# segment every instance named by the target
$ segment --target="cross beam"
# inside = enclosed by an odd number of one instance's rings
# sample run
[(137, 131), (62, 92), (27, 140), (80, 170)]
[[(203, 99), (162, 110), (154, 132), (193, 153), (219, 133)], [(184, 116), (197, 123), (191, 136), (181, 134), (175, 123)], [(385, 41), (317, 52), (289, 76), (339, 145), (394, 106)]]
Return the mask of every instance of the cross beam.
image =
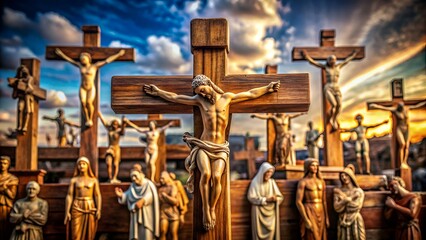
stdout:
[(256, 159), (263, 158), (264, 158), (264, 152), (260, 151), (259, 151), (255, 148), (255, 144), (254, 140), (256, 140), (252, 137), (246, 137), (245, 142), (245, 150), (237, 152), (234, 152), (234, 160), (238, 161), (245, 160), (246, 160), (247, 164), (248, 174), (248, 179), (252, 179), (254, 176), (256, 172)]
[[(114, 61), (135, 61), (134, 49), (130, 48), (110, 48), (100, 47), (101, 39), (99, 26), (82, 26), (83, 36), (83, 47), (59, 46), (50, 46), (46, 47), (46, 59), (51, 60), (65, 60), (59, 56), (55, 52), (56, 47), (75, 61), (79, 61), (81, 53), (85, 52), (91, 55), (92, 62), (103, 60), (112, 55), (117, 53), (121, 50), (125, 50), (125, 54)], [(83, 106), (81, 106), (81, 120), (80, 149), (79, 156), (85, 156), (89, 159), (93, 171), (96, 176), (98, 175), (98, 161), (97, 161), (99, 154), (97, 145), (98, 121), (97, 122), (98, 117), (100, 90), (99, 78), (100, 74), (99, 69), (95, 78), (94, 88), (96, 89), (96, 96), (94, 101), (93, 124), (91, 127), (86, 127), (86, 121), (83, 110)]]
[[(335, 30), (321, 30), (320, 39), (320, 47), (294, 47), (292, 53), (292, 61), (306, 61), (306, 58), (301, 54), (304, 49), (310, 57), (315, 60), (326, 60), (331, 55), (335, 55), (337, 60), (341, 60), (345, 59), (353, 53), (353, 51), (358, 51), (354, 59), (355, 60), (360, 60), (364, 58), (365, 54), (364, 46), (347, 46), (335, 47)], [(332, 131), (332, 127), (327, 116), (331, 106), (326, 99), (326, 96), (323, 91), (324, 87), (327, 82), (325, 69), (322, 69), (322, 87), (321, 89), (323, 98), (323, 105), (322, 110), (323, 114), (324, 134), (324, 145), (325, 161), (327, 166), (343, 166), (343, 150), (341, 141), (339, 131)]]

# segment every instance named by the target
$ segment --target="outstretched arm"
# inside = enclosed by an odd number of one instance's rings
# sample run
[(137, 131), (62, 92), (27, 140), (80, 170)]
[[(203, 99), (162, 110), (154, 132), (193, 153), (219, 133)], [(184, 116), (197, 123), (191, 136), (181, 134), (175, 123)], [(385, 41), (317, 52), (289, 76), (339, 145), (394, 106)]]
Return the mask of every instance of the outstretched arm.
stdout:
[(353, 53), (342, 62), (338, 64), (337, 65), (341, 67), (345, 66), (348, 63), (354, 59), (358, 52), (357, 50), (354, 50)]
[(121, 124), (120, 135), (124, 135), (125, 134), (125, 130), (127, 123), (127, 118), (123, 115), (121, 120)]
[(393, 107), (387, 107), (372, 103), (373, 104), (368, 105), (370, 106), (370, 108), (374, 109), (378, 109), (387, 111), (391, 111), (391, 112), (395, 111), (395, 108)]
[(168, 101), (186, 105), (196, 105), (198, 104), (197, 95), (192, 96), (182, 95), (178, 95), (178, 94), (162, 90), (156, 86), (152, 84), (148, 84), (150, 85), (144, 85), (143, 90), (148, 94), (154, 96), (158, 96)]
[(68, 125), (73, 127), (80, 128), (80, 125), (69, 121), (67, 120), (65, 120), (64, 123)]
[[(133, 128), (140, 133), (143, 133), (144, 134), (148, 132), (150, 130), (146, 128), (141, 128), (139, 127), (135, 124), (129, 120), (127, 119), (125, 119), (125, 121), (129, 126)], [(145, 130), (146, 129), (148, 130)]]
[(95, 63), (94, 65), (99, 68), (105, 65), (114, 61), (125, 54), (125, 50), (121, 50), (116, 54), (112, 55), (104, 60), (105, 61), (100, 61)]
[(267, 93), (274, 92), (278, 91), (278, 90), (280, 86), (280, 82), (279, 81), (277, 82), (272, 82), (270, 83), (266, 86), (261, 87), (252, 89), (248, 91), (235, 94), (233, 93), (225, 93), (227, 94), (231, 94), (231, 99), (232, 103), (236, 103), (240, 102), (257, 98)]
[(252, 113), (251, 118), (254, 118), (265, 119), (265, 120), (273, 118), (273, 116), (262, 114), (253, 114)]
[(56, 48), (55, 51), (56, 54), (61, 57), (65, 60), (78, 67), (80, 67), (80, 64), (79, 63), (75, 61), (71, 58), (66, 55), (58, 48)]
[(426, 101), (421, 101), (423, 102), (417, 103), (417, 104), (413, 106), (412, 106), (407, 107), (411, 110), (411, 109), (415, 109), (423, 107), (426, 105)]
[(56, 121), (56, 118), (54, 118), (47, 116), (43, 116), (42, 118), (43, 120)]
[(386, 120), (382, 122), (374, 125), (367, 126), (367, 129), (379, 127), (380, 126), (388, 123), (389, 121), (390, 120)]
[(101, 122), (105, 128), (108, 128), (109, 127), (108, 124), (104, 118), (101, 112), (99, 111), (98, 110), (98, 114), (100, 121), (101, 119)]
[(308, 55), (306, 50), (302, 50), (301, 53), (303, 57), (305, 57), (306, 60), (308, 60), (308, 62), (315, 66), (319, 67), (320, 68), (325, 68), (325, 65), (322, 64), (318, 62), (313, 59)]
[(290, 119), (298, 117), (302, 115), (308, 114), (305, 112), (301, 112), (303, 113), (298, 113), (290, 115), (289, 116)]
[(160, 133), (165, 131), (165, 130), (171, 126), (175, 125), (174, 124), (174, 121), (170, 121), (169, 123), (159, 129)]

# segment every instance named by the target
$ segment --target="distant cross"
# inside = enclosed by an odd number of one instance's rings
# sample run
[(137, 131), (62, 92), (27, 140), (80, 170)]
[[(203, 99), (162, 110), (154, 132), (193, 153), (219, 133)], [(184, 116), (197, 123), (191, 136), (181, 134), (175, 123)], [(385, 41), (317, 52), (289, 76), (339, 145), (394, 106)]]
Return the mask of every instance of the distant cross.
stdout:
[[(59, 46), (48, 46), (46, 49), (46, 59), (51, 60), (65, 60), (54, 52), (58, 47), (65, 55), (76, 61), (80, 61), (80, 55), (84, 52), (89, 53), (91, 56), (92, 63), (99, 61), (103, 61), (110, 56), (117, 53), (121, 50), (125, 50), (125, 54), (114, 61), (133, 61), (135, 60), (133, 48), (110, 48), (100, 47), (101, 40), (100, 37), (100, 28), (97, 26), (82, 26), (83, 36), (83, 47)], [(100, 74), (99, 69), (95, 80), (94, 88), (96, 89), (96, 96), (94, 102), (94, 109), (92, 118), (94, 124), (90, 127), (86, 127), (86, 120), (84, 116), (84, 106), (81, 106), (81, 123), (80, 146), (80, 150), (79, 155), (87, 157), (96, 176), (98, 175), (98, 146), (97, 148), (98, 117), (100, 90), (99, 78)], [(76, 77), (80, 80), (80, 76)]]
[(258, 151), (255, 147), (255, 138), (253, 137), (246, 137), (245, 140), (245, 150), (236, 152), (234, 152), (234, 160), (238, 161), (245, 160), (246, 160), (247, 164), (248, 174), (248, 179), (252, 179), (254, 176), (256, 172), (256, 160), (260, 158), (264, 158), (264, 152), (260, 151)]
[[(277, 112), (306, 111), (309, 107), (309, 83), (308, 74), (291, 74), (269, 75), (258, 74), (248, 75), (227, 75), (226, 70), (229, 47), (228, 25), (226, 19), (193, 19), (191, 23), (191, 43), (193, 56), (193, 75), (203, 74), (209, 77), (212, 81), (226, 92), (238, 93), (254, 88), (264, 86), (273, 81), (281, 81), (281, 89), (277, 92), (265, 95), (259, 98), (230, 105), (229, 113)], [(186, 113), (194, 113), (194, 136), (199, 138), (203, 130), (203, 122), (199, 108), (186, 105), (169, 102), (157, 97), (152, 97), (143, 91), (143, 85), (154, 84), (161, 89), (183, 95), (194, 96), (193, 91), (191, 87), (193, 76), (179, 76), (156, 77), (146, 76), (141, 77), (135, 76), (115, 76), (112, 80), (112, 108), (117, 113), (175, 113), (179, 114)], [(195, 177), (193, 221), (193, 239), (231, 239), (230, 188), (229, 167), (227, 167), (221, 179), (222, 191), (216, 207), (216, 226), (208, 232), (203, 229), (203, 210), (199, 186), (200, 174), (197, 169)], [(228, 130), (231, 125), (229, 121)], [(226, 165), (229, 166), (229, 161)]]
[[(274, 123), (272, 119), (268, 119), (266, 124), (267, 126), (267, 161), (272, 164), (278, 163), (277, 162), (275, 151), (275, 143), (276, 135)], [(276, 65), (266, 65), (265, 70), (265, 74), (277, 74), (278, 66)]]
[[(351, 46), (335, 47), (335, 30), (321, 30), (320, 43), (320, 47), (294, 47), (292, 53), (292, 61), (302, 61), (307, 59), (301, 54), (302, 50), (305, 50), (310, 57), (315, 60), (326, 60), (331, 55), (335, 55), (337, 60), (344, 60), (354, 52), (354, 50), (358, 51), (354, 59), (355, 60), (360, 60), (364, 58), (364, 47)], [(343, 150), (341, 141), (339, 131), (332, 131), (333, 128), (329, 122), (328, 115), (331, 106), (327, 100), (323, 89), (327, 82), (326, 71), (322, 68), (322, 86), (321, 88), (323, 105), (322, 110), (324, 129), (324, 145), (325, 161), (327, 166), (343, 166)]]
[[(406, 100), (404, 99), (403, 84), (403, 79), (401, 78), (391, 80), (391, 85), (392, 101), (384, 101), (368, 102), (367, 105), (368, 110), (379, 109), (377, 108), (372, 108), (370, 104), (376, 104), (385, 107), (397, 107), (401, 103), (410, 110), (410, 106), (413, 110), (415, 108), (424, 107), (424, 105), (417, 107), (419, 103), (426, 101), (426, 99), (418, 99)], [(391, 165), (392, 169), (401, 168), (399, 174), (404, 180), (407, 186), (407, 189), (411, 190), (411, 184), (412, 180), (411, 175), (411, 169), (401, 167), (402, 161), (400, 155), (400, 151), (401, 147), (397, 139), (397, 135), (398, 125), (396, 124), (398, 120), (395, 116), (395, 114), (391, 114), (392, 118), (392, 137), (391, 144), (392, 148), (391, 157)], [(406, 147), (407, 150), (405, 154), (408, 154), (408, 149), (410, 141), (409, 136), (406, 142), (407, 146)], [(408, 120), (407, 118), (407, 124), (409, 124)], [(407, 133), (409, 130), (407, 128)]]
[[(21, 65), (27, 66), (29, 73), (33, 78), (32, 87), (33, 85), (33, 90), (32, 95), (34, 96), (33, 107), (33, 112), (28, 117), (28, 122), (27, 131), (23, 134), (18, 131), (17, 138), (16, 156), (15, 165), (16, 170), (38, 170), (38, 161), (37, 157), (38, 151), (37, 145), (38, 129), (38, 120), (39, 104), (39, 100), (46, 100), (46, 90), (40, 88), (40, 60), (33, 58), (29, 59), (21, 59)], [(26, 84), (22, 82), (18, 82), (20, 83), (16, 86), (17, 95), (25, 94)], [(14, 78), (8, 78), (9, 83), (15, 82), (18, 79)], [(14, 86), (8, 85), (12, 87)]]
[[(156, 161), (156, 165), (155, 182), (158, 183), (160, 179), (160, 175), (162, 171), (167, 171), (166, 161), (167, 159), (167, 153), (166, 136), (165, 132), (162, 132), (157, 142), (158, 146), (158, 157)], [(170, 127), (180, 127), (181, 123), (180, 119), (163, 119), (163, 116), (160, 114), (148, 114), (148, 120), (129, 120), (140, 128), (148, 128), (151, 121), (156, 121), (156, 128), (160, 128), (168, 124), (169, 122), (173, 122), (173, 125)], [(151, 172), (146, 173), (148, 178), (151, 178)], [(150, 170), (149, 166), (145, 167)], [(131, 127), (128, 124), (127, 127)]]

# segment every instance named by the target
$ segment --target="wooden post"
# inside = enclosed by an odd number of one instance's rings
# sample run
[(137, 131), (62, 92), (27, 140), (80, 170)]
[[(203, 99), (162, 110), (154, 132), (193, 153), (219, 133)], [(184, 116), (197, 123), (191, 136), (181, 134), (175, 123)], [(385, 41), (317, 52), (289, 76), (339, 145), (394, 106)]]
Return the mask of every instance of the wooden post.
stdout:
[[(396, 135), (397, 128), (395, 115), (391, 113), (392, 121), (392, 128), (391, 151), (391, 168), (396, 170), (396, 175), (400, 176), (405, 182), (407, 190), (412, 190), (412, 181), (411, 168), (400, 168), (401, 162), (398, 156), (398, 152), (399, 146)], [(426, 99), (418, 99), (406, 100), (404, 99), (403, 82), (403, 78), (400, 78), (391, 80), (391, 91), (392, 101), (382, 101), (368, 102), (367, 105), (368, 110), (373, 110), (369, 107), (372, 103), (387, 107), (395, 107), (400, 103), (404, 103), (404, 106), (412, 106), (422, 101), (426, 101)]]
[[(320, 41), (320, 47), (294, 47), (292, 53), (292, 61), (299, 61), (306, 60), (304, 56), (302, 56), (301, 51), (306, 50), (309, 56), (310, 56), (315, 60), (326, 60), (331, 55), (335, 55), (337, 60), (342, 60), (347, 58), (354, 50), (358, 50), (358, 52), (354, 59), (359, 60), (364, 58), (364, 47), (354, 47), (350, 46), (340, 47), (335, 47), (335, 30), (321, 30)], [(332, 132), (332, 127), (328, 120), (327, 114), (331, 106), (326, 99), (326, 96), (323, 91), (324, 87), (327, 82), (325, 69), (321, 69), (322, 83), (321, 87), (323, 106), (322, 110), (323, 114), (324, 134), (324, 152), (325, 162), (327, 166), (344, 166), (343, 155), (343, 149), (339, 131)]]
[(251, 137), (246, 137), (245, 140), (245, 149), (244, 151), (234, 152), (234, 160), (238, 161), (242, 160), (246, 160), (247, 162), (248, 175), (248, 179), (252, 179), (256, 173), (257, 172), (256, 167), (256, 159), (263, 158), (264, 156), (264, 152), (258, 151), (255, 147), (255, 138)]
[[(226, 75), (227, 54), (229, 49), (228, 25), (226, 19), (193, 19), (191, 23), (191, 41), (194, 69), (193, 75), (203, 74), (207, 76), (226, 92), (238, 93), (254, 88), (264, 86), (273, 81), (281, 81), (280, 91), (248, 101), (232, 104), (229, 109), (229, 113), (250, 113), (297, 112), (307, 111), (310, 103), (309, 94), (309, 83), (308, 74), (286, 74), (266, 75), (262, 74), (244, 75)], [(193, 76), (170, 76), (166, 77), (150, 76), (114, 76), (112, 80), (112, 107), (115, 112), (124, 114), (135, 113), (194, 113), (194, 137), (199, 137), (203, 130), (203, 124), (199, 110), (188, 105), (178, 104), (166, 101), (160, 98), (156, 98), (148, 95), (142, 91), (142, 87), (147, 84), (154, 84), (161, 89), (179, 94), (194, 95), (191, 85)], [(200, 175), (196, 169), (195, 179), (193, 220), (193, 239), (231, 239), (230, 198), (230, 184), (229, 167), (227, 167), (221, 178), (222, 192), (216, 207), (216, 225), (211, 231), (204, 231), (202, 224), (201, 196), (198, 184)], [(228, 130), (230, 125), (229, 121)]]
[[(276, 152), (275, 146), (276, 136), (275, 126), (273, 121), (272, 119), (268, 119), (266, 123), (267, 129), (267, 162), (268, 162), (274, 165), (274, 164), (278, 163), (275, 152)], [(265, 70), (265, 74), (277, 74), (278, 66), (276, 65), (266, 65)]]
[[(129, 48), (106, 48), (100, 47), (101, 39), (99, 26), (82, 26), (83, 36), (83, 47), (48, 46), (46, 49), (46, 59), (51, 60), (64, 60), (54, 52), (57, 47), (66, 55), (78, 62), (81, 53), (86, 52), (90, 54), (92, 58), (92, 63), (97, 61), (104, 60), (108, 57), (119, 52), (122, 49), (126, 51), (124, 55), (114, 61), (134, 61), (134, 49)], [(79, 156), (84, 156), (89, 159), (92, 169), (95, 175), (98, 176), (98, 156), (99, 156), (97, 144), (98, 122), (98, 115), (100, 94), (100, 70), (98, 70), (95, 80), (94, 86), (96, 89), (96, 95), (94, 103), (93, 124), (91, 127), (86, 127), (85, 122), (86, 124), (83, 111), (83, 106), (81, 106), (81, 123), (80, 146)]]

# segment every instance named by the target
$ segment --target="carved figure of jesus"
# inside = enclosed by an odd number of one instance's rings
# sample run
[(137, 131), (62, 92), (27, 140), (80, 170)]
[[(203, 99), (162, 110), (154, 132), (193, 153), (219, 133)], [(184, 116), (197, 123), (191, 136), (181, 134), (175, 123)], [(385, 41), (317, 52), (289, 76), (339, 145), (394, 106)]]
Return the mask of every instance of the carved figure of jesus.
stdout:
[(181, 104), (197, 106), (200, 110), (203, 124), (203, 130), (200, 139), (193, 137), (188, 133), (184, 134), (183, 139), (191, 148), (191, 152), (185, 162), (186, 167), (189, 172), (190, 176), (187, 183), (188, 189), (193, 191), (194, 172), (197, 167), (202, 175), (199, 183), (201, 195), (203, 214), (203, 226), (206, 230), (210, 230), (214, 228), (216, 221), (215, 209), (222, 190), (221, 181), (222, 175), (226, 167), (229, 163), (229, 144), (226, 140), (226, 136), (225, 132), (229, 121), (229, 110), (230, 104), (257, 98), (267, 93), (279, 90), (280, 82), (272, 82), (266, 86), (255, 88), (245, 92), (237, 93), (225, 92), (216, 85), (206, 75), (198, 75), (193, 78), (192, 87), (196, 95), (192, 96), (180, 95), (162, 90), (151, 84), (144, 86), (144, 91), (148, 94), (160, 97), (168, 101), (175, 102)]
[(71, 127), (80, 127), (80, 125), (71, 122), (67, 120), (66, 119), (64, 115), (64, 110), (60, 108), (57, 110), (58, 116), (56, 117), (43, 116), (42, 119), (51, 121), (56, 122), (58, 127), (57, 132), (57, 141), (58, 147), (65, 147), (67, 144), (67, 138), (65, 126), (67, 125)]
[(86, 127), (91, 127), (93, 124), (93, 117), (95, 108), (94, 104), (96, 93), (95, 79), (98, 69), (107, 64), (112, 62), (121, 56), (125, 55), (125, 50), (120, 50), (118, 53), (107, 58), (103, 61), (99, 61), (92, 64), (91, 55), (88, 53), (84, 52), (80, 54), (80, 62), (75, 61), (71, 58), (66, 55), (58, 48), (55, 51), (56, 54), (80, 69), (81, 77), (81, 83), (79, 93), (81, 104), (83, 111), (85, 122)]
[(408, 116), (409, 110), (420, 108), (426, 105), (426, 101), (424, 101), (412, 106), (405, 106), (403, 102), (401, 102), (395, 107), (387, 107), (376, 104), (370, 104), (370, 108), (383, 110), (391, 112), (394, 117), (395, 115), (396, 121), (396, 128), (396, 132), (391, 134), (395, 134), (397, 139), (398, 145), (398, 157), (401, 163), (401, 168), (408, 168), (407, 160), (408, 158), (410, 140), (409, 135), (409, 118)]
[(358, 52), (356, 50), (348, 57), (342, 62), (338, 64), (336, 62), (336, 55), (330, 55), (327, 59), (326, 64), (322, 64), (318, 62), (313, 59), (307, 54), (306, 50), (302, 50), (302, 55), (313, 65), (320, 68), (325, 70), (327, 83), (325, 85), (323, 90), (327, 100), (330, 104), (331, 108), (327, 114), (327, 118), (332, 127), (333, 131), (339, 130), (339, 124), (337, 119), (341, 111), (342, 105), (342, 95), (338, 83), (341, 69), (348, 63), (353, 60)]
[(252, 118), (267, 119), (265, 120), (272, 119), (273, 121), (276, 133), (275, 144), (275, 157), (277, 165), (287, 165), (285, 164), (295, 165), (296, 163), (292, 161), (292, 135), (290, 129), (290, 120), (306, 113), (289, 114), (277, 113), (274, 115), (263, 115), (255, 114), (251, 115)]
[(147, 145), (144, 152), (145, 158), (145, 162), (149, 170), (150, 174), (150, 180), (155, 183), (156, 163), (158, 156), (158, 141), (160, 134), (166, 130), (169, 127), (173, 125), (173, 120), (166, 125), (162, 127), (157, 129), (155, 120), (149, 123), (149, 128), (148, 130), (139, 127), (127, 119), (123, 120), (130, 126), (139, 132), (146, 135), (146, 141)]

